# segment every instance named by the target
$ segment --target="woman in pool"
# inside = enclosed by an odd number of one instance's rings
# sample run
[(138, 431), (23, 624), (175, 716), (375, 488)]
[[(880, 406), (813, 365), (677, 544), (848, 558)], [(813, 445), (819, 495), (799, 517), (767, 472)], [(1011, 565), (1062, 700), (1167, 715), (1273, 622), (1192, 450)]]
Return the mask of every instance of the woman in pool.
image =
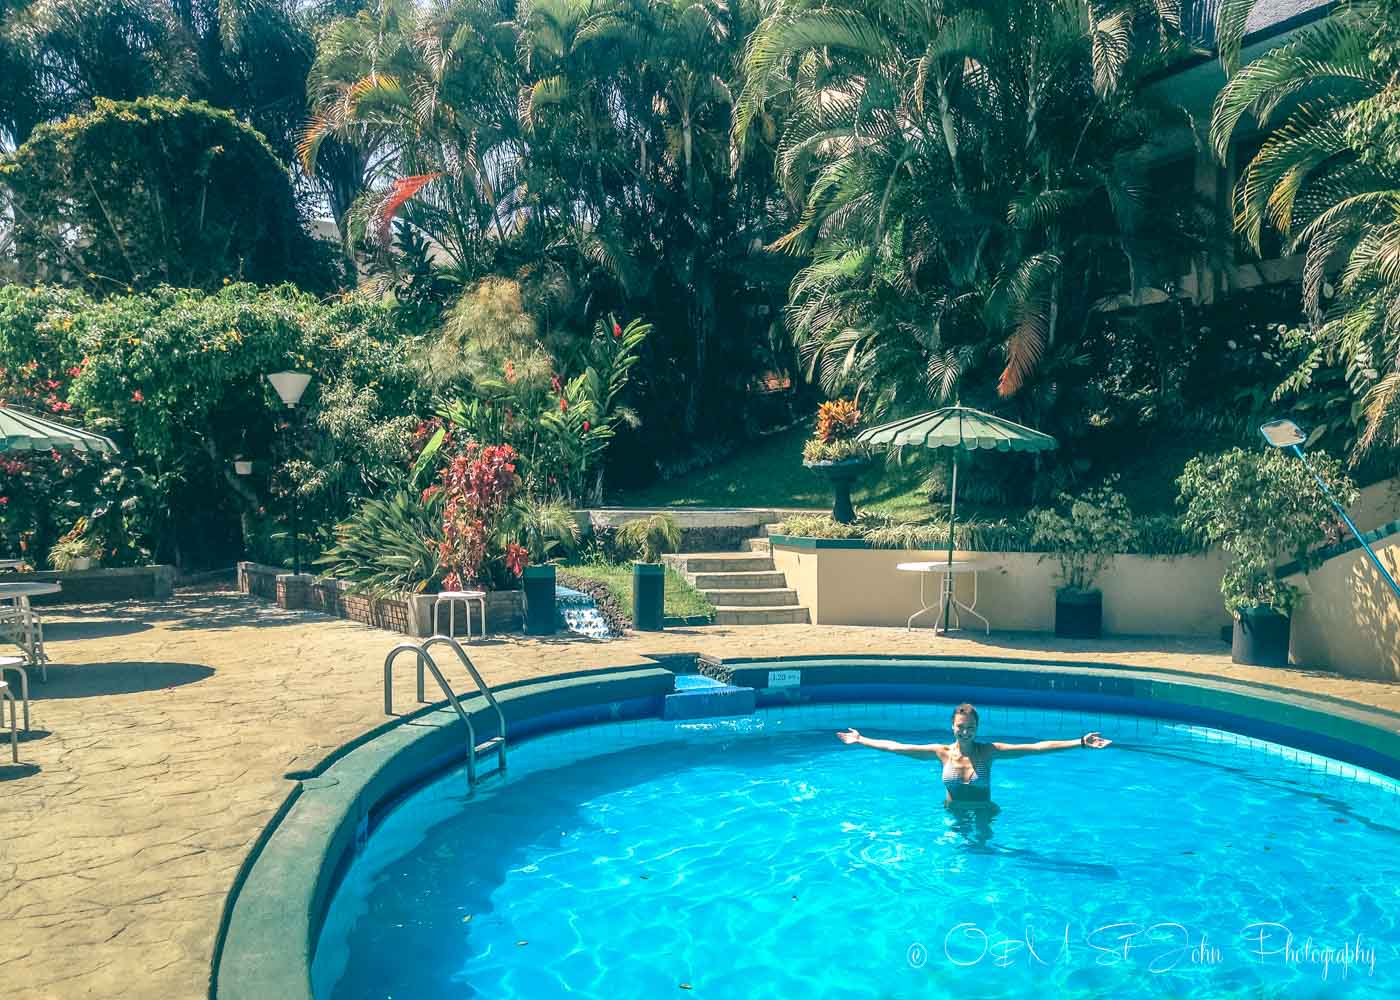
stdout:
[(836, 734), (839, 740), (850, 745), (859, 745), (921, 759), (937, 758), (943, 765), (942, 775), (946, 793), (945, 806), (995, 807), (990, 798), (990, 772), (993, 759), (1009, 759), (1035, 754), (1080, 748), (1103, 749), (1112, 743), (1096, 732), (1090, 732), (1076, 740), (1050, 740), (1027, 744), (977, 743), (978, 713), (971, 704), (963, 703), (955, 709), (951, 720), (955, 743), (917, 745), (867, 738), (853, 728)]

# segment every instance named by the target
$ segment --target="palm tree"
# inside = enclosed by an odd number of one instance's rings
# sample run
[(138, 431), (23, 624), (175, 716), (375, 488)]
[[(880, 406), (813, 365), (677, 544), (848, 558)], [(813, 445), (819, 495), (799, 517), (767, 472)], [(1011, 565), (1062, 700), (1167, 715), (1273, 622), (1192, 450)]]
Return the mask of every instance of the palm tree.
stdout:
[[(1271, 130), (1243, 172), (1235, 192), (1235, 227), (1257, 251), (1266, 229), (1281, 233), (1288, 253), (1304, 253), (1303, 302), (1315, 322), (1315, 346), (1298, 371), (1281, 386), (1275, 396), (1307, 388), (1318, 368), (1328, 364), (1343, 364), (1350, 387), (1363, 404), (1363, 422), (1353, 457), (1358, 458), (1380, 440), (1400, 444), (1400, 164), (1393, 152), (1400, 123), (1400, 95), (1395, 74), (1400, 43), (1400, 14), (1390, 2), (1349, 2), (1241, 67), (1241, 47), (1253, 0), (1223, 0), (1218, 23), (1222, 60), (1232, 76), (1215, 101), (1211, 125), (1211, 146), (1222, 161), (1246, 121)], [(1323, 303), (1335, 279), (1337, 296), (1331, 306)]]
[(1122, 169), (1122, 159), (1146, 142), (1146, 114), (1134, 103), (1133, 82), (1176, 45), (1178, 19), (1171, 5), (1128, 4), (1111, 7), (1082, 0), (991, 2), (837, 2), (815, 7), (803, 0), (778, 0), (747, 44), (744, 90), (735, 113), (734, 138), (742, 147), (767, 103), (776, 96), (791, 103), (777, 152), (780, 182), (803, 216), (773, 248), (814, 257), (794, 283), (788, 319), (794, 338), (828, 389), (882, 387), (877, 407), (902, 394), (911, 400), (955, 396), (960, 377), (999, 344), (1003, 356), (997, 394), (1012, 397), (1025, 386), (1043, 355), (1065, 336), (1077, 336), (1106, 289), (1131, 274), (1122, 220), (1139, 194)]

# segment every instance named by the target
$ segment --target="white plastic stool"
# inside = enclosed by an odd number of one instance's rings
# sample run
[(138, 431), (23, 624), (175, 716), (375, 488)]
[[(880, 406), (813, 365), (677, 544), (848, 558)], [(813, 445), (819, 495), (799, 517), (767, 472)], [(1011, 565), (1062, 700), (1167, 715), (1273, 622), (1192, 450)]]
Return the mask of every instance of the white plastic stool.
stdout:
[(18, 674), (20, 681), (20, 689), (23, 711), (24, 729), (27, 734), (30, 730), (28, 681), (26, 668), (27, 661), (24, 657), (2, 656), (0, 660), (0, 679), (3, 679), (4, 673), (12, 671)]
[(433, 624), (435, 634), (444, 634), (439, 627), (439, 608), (445, 601), (449, 608), (449, 630), (446, 635), (455, 638), (455, 602), (461, 601), (466, 607), (466, 637), (469, 642), (472, 636), (471, 629), (471, 603), (476, 602), (479, 607), (481, 622), (481, 638), (485, 637), (486, 607), (486, 592), (478, 590), (468, 591), (445, 591), (436, 595), (433, 607)]
[[(18, 754), (18, 739), (16, 719), (15, 699), (9, 689), (7, 682), (0, 681), (0, 696), (9, 701), (10, 705), (10, 723), (12, 754), (13, 763), (19, 763)], [(3, 703), (0, 703), (0, 723), (3, 723)]]

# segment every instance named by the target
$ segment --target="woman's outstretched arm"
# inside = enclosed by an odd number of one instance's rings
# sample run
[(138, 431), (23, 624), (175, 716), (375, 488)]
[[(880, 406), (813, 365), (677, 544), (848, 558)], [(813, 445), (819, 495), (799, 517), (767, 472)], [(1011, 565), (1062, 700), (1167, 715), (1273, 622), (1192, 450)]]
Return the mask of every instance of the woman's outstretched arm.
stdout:
[(940, 758), (947, 749), (946, 745), (937, 744), (919, 745), (906, 744), (894, 741), (873, 739), (863, 736), (853, 728), (836, 734), (839, 740), (849, 745), (858, 745), (920, 759)]
[(1014, 744), (995, 742), (990, 744), (997, 758), (1009, 759), (1029, 755), (1064, 750), (1085, 748), (1092, 749), (1101, 749), (1111, 745), (1111, 741), (1104, 738), (1098, 732), (1091, 732), (1078, 739), (1064, 740), (1049, 740), (1026, 744)]

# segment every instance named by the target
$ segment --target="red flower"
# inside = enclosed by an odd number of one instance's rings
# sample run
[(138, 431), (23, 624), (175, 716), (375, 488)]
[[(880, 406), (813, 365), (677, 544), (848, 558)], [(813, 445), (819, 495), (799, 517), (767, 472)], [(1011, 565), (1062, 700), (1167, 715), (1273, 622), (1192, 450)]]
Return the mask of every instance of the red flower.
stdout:
[(66, 370), (67, 374), (76, 378), (81, 374), (82, 370), (81, 366), (74, 366)]
[(568, 403), (565, 397), (561, 396), (559, 401), (560, 407), (561, 412), (567, 412), (568, 408)]
[(556, 374), (551, 374), (551, 385), (552, 391), (558, 394), (562, 392), (562, 383), (560, 377)]
[(586, 434), (590, 429), (590, 423), (585, 420), (582, 425), (582, 429)]
[(507, 545), (504, 560), (508, 569), (517, 577), (522, 576), (524, 568), (528, 565), (528, 551), (517, 543), (512, 542)]
[(622, 335), (622, 329), (618, 323), (614, 322), (613, 327), (613, 334), (614, 338), (620, 338)]
[(6, 496), (0, 496), (0, 505), (7, 505), (10, 499)]
[(144, 401), (144, 397), (141, 391), (139, 389), (132, 392), (132, 400), (137, 403), (140, 403)]
[(516, 374), (514, 365), (512, 361), (507, 360), (504, 367), (504, 371), (507, 381), (512, 383), (516, 381)]
[(431, 485), (422, 491), (420, 498), (421, 502), (426, 503), (441, 490), (440, 485)]

